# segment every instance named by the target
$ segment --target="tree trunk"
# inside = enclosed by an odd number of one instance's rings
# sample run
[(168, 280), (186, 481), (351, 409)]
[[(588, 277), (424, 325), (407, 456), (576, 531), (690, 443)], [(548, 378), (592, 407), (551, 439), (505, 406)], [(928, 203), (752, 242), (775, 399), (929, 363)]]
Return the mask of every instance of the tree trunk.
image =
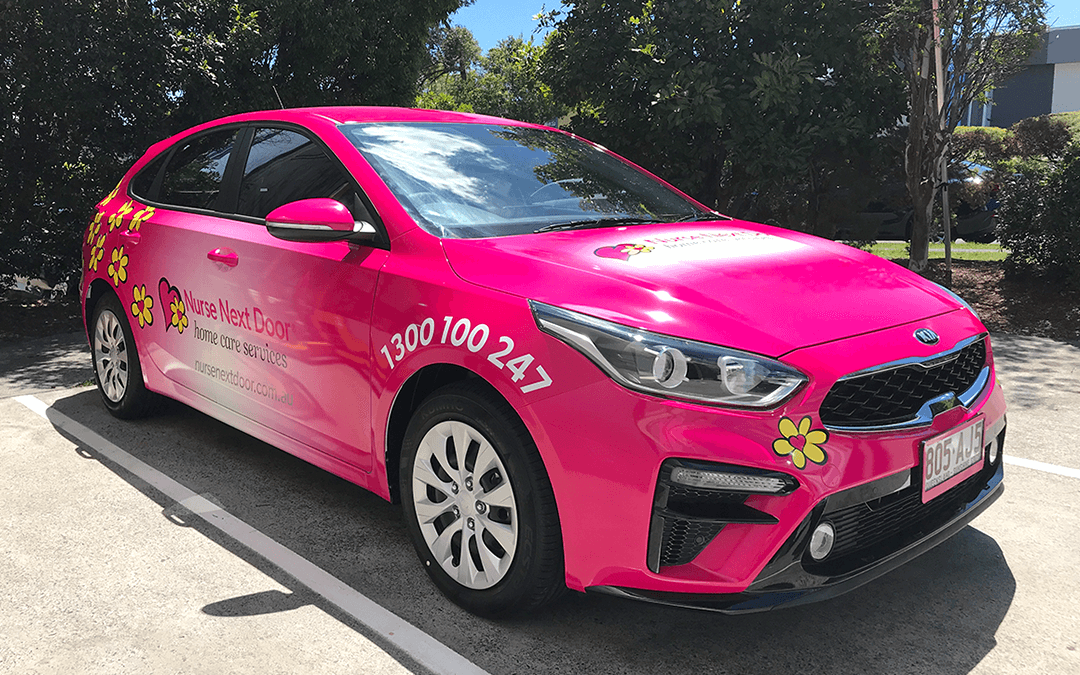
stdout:
[(939, 120), (940, 111), (936, 103), (935, 86), (930, 70), (930, 50), (932, 39), (929, 31), (923, 31), (915, 41), (918, 50), (922, 57), (913, 59), (908, 71), (910, 94), (910, 102), (908, 135), (905, 148), (905, 168), (907, 187), (914, 211), (912, 220), (909, 262), (909, 269), (921, 273), (928, 268), (929, 229), (933, 219), (937, 160), (943, 149)]

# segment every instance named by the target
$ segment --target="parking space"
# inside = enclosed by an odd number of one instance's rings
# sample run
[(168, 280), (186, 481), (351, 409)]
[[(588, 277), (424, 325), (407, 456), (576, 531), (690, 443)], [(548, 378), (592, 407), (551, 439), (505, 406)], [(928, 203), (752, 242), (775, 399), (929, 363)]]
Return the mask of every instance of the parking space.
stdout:
[[(574, 594), (540, 614), (501, 623), (475, 618), (451, 604), (429, 583), (408, 541), (396, 506), (177, 403), (148, 420), (126, 424), (108, 416), (92, 387), (53, 389), (29, 386), (30, 377), (4, 396), (31, 394), (50, 418), (34, 413), (31, 400), (0, 396), (0, 472), (8, 486), (0, 494), (0, 581), (7, 592), (0, 606), (0, 670), (7, 672), (430, 672), (423, 659), (438, 659), (438, 652), (417, 653), (311, 587), (316, 584), (282, 561), (293, 554), (489, 673), (1080, 673), (1080, 584), (1074, 572), (1080, 539), (1080, 478), (1010, 464), (1006, 468), (1006, 494), (956, 537), (908, 565), (840, 598), (810, 606), (738, 617), (653, 606), (601, 596)], [(994, 339), (1010, 405), (1006, 455), (1079, 470), (1080, 459), (1067, 445), (1080, 421), (1080, 348), (1046, 340), (1003, 336)], [(203, 500), (184, 501), (102, 450), (98, 437)], [(199, 507), (227, 514), (247, 527), (238, 539), (191, 513)], [(252, 552), (253, 531), (281, 549)]]

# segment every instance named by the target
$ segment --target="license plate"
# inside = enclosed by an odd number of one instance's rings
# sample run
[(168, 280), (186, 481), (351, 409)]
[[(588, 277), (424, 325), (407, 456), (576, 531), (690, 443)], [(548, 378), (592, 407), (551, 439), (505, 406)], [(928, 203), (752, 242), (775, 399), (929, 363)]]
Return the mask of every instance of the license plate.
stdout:
[(980, 470), (984, 462), (984, 418), (981, 416), (973, 421), (923, 442), (922, 454), (923, 470), (922, 502), (925, 503), (945, 492)]

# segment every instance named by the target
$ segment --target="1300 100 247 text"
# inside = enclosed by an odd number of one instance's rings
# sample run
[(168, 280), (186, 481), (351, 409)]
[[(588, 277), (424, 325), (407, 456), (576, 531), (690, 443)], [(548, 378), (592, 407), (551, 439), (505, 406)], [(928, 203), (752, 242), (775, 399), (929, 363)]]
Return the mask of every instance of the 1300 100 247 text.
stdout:
[[(465, 317), (444, 316), (442, 328), (437, 344), (467, 349), (470, 353), (487, 354), (487, 361), (508, 374), (512, 382), (517, 383), (529, 377), (530, 369), (540, 379), (520, 386), (522, 393), (528, 393), (550, 386), (553, 381), (532, 354), (527, 353), (514, 356), (515, 342), (510, 336), (501, 336), (492, 341), (489, 326), (484, 323), (476, 323)], [(436, 321), (429, 317), (418, 323), (411, 323), (404, 331), (394, 334), (390, 339), (390, 344), (382, 346), (379, 350), (392, 370), (407, 355), (432, 344), (436, 337)]]

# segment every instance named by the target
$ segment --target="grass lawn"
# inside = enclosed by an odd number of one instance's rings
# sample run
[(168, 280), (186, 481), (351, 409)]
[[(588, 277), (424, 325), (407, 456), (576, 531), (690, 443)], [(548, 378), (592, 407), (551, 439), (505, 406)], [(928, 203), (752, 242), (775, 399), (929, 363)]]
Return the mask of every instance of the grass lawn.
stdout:
[[(1007, 252), (997, 243), (986, 244), (961, 242), (953, 242), (953, 259), (964, 260), (1001, 261), (1005, 259)], [(904, 259), (908, 257), (907, 242), (899, 241), (886, 241), (884, 242), (876, 242), (869, 251), (874, 254), (887, 259)], [(945, 256), (945, 249), (944, 244), (931, 244), (928, 257), (932, 260), (939, 259), (943, 260)]]

